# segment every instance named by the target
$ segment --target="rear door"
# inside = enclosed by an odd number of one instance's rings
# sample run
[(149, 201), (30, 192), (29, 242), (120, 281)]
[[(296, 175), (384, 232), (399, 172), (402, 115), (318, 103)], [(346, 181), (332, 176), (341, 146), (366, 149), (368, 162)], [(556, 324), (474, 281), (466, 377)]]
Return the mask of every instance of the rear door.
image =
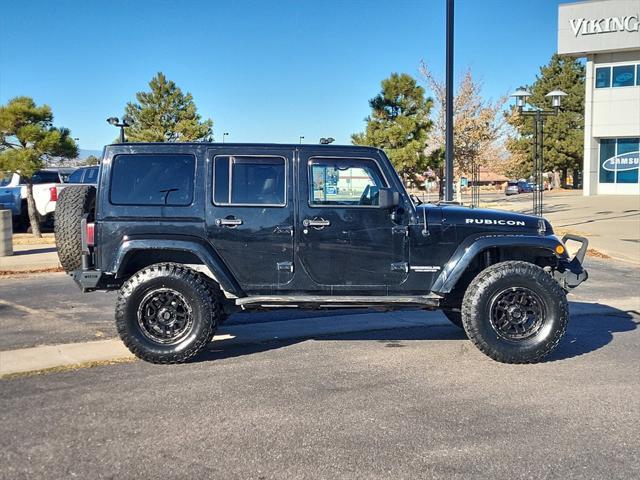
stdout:
[(284, 148), (218, 146), (208, 149), (207, 161), (209, 166), (209, 190), (206, 212), (206, 227), (208, 239), (246, 292), (274, 292), (291, 281), (293, 277), (293, 245), (294, 212), (292, 190), (292, 173), (293, 150)]

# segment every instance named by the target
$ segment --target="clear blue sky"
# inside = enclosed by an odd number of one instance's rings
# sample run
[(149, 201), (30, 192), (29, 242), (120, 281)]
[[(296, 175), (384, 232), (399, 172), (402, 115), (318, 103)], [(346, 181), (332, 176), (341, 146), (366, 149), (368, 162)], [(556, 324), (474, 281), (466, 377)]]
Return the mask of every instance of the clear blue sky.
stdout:
[[(418, 75), (419, 62), (424, 59), (438, 75), (444, 71), (445, 0), (288, 1), (178, 1), (4, 0), (0, 26), (0, 103), (19, 95), (31, 96), (39, 103), (47, 103), (53, 108), (56, 125), (70, 128), (83, 149), (98, 149), (115, 138), (118, 132), (104, 121), (109, 116), (122, 116), (124, 106), (160, 70), (193, 96), (202, 115), (214, 119), (214, 136), (219, 142), (222, 132), (229, 132), (228, 142), (296, 142), (301, 134), (311, 143), (323, 136), (334, 136), (339, 143), (348, 143), (352, 132), (363, 130), (369, 99), (379, 91), (380, 81), (394, 71)], [(456, 73), (469, 67), (482, 82), (486, 96), (497, 97), (531, 81), (556, 48), (557, 0), (456, 0)]]

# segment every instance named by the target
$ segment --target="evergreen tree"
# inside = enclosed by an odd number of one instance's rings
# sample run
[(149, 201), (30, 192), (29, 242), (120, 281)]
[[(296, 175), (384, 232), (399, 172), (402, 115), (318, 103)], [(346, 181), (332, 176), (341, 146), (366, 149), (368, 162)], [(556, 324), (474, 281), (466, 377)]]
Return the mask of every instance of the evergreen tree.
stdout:
[[(579, 60), (554, 54), (548, 64), (540, 68), (540, 73), (533, 84), (525, 88), (531, 92), (530, 103), (533, 107), (548, 110), (550, 106), (550, 100), (544, 96), (554, 90), (561, 90), (568, 94), (562, 101), (560, 112), (557, 116), (546, 117), (544, 125), (544, 171), (560, 170), (562, 174), (562, 182), (566, 183), (569, 168), (575, 172), (582, 170), (584, 137), (584, 117), (585, 67)], [(519, 115), (515, 109), (508, 117), (509, 124), (515, 128), (517, 134), (510, 137), (507, 142), (507, 147), (520, 167), (515, 170), (531, 172), (532, 166), (533, 120)], [(575, 182), (577, 176), (574, 172), (573, 178)]]
[(172, 81), (168, 80), (163, 73), (159, 72), (149, 83), (150, 91), (136, 93), (137, 103), (129, 102), (125, 109), (125, 117), (133, 125), (126, 130), (127, 140), (138, 142), (173, 142), (210, 141), (212, 137), (213, 120), (209, 119), (202, 121), (190, 93), (183, 93), (179, 87)]
[(425, 97), (425, 92), (410, 75), (393, 73), (390, 77), (381, 82), (382, 91), (368, 102), (372, 110), (370, 117), (365, 118), (367, 123), (365, 132), (352, 134), (352, 142), (357, 145), (368, 145), (384, 149), (390, 160), (400, 175), (406, 180), (415, 181), (415, 176), (424, 173), (427, 168), (427, 158), (424, 152), (428, 132), (431, 126), (429, 115), (433, 100)]
[(68, 129), (64, 128), (56, 128), (52, 126), (53, 116), (51, 109), (48, 105), (37, 106), (32, 98), (26, 97), (17, 97), (12, 99), (5, 106), (0, 106), (0, 171), (19, 173), (27, 187), (27, 205), (30, 224), (34, 237), (41, 237), (33, 193), (32, 175), (44, 167), (46, 158), (51, 157), (57, 157), (76, 158), (78, 151), (77, 146)]

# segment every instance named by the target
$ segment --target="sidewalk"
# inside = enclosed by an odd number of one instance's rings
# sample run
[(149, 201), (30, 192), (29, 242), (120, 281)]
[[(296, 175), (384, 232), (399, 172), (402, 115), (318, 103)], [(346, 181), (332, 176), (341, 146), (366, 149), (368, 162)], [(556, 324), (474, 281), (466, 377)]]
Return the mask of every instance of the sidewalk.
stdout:
[(14, 253), (12, 256), (0, 257), (0, 275), (8, 273), (61, 271), (61, 267), (59, 263), (55, 244), (47, 243), (25, 244), (13, 244)]
[[(583, 196), (581, 190), (545, 193), (543, 202), (544, 208), (544, 217), (550, 221), (559, 237), (565, 233), (571, 233), (587, 237), (589, 241), (589, 247), (617, 260), (640, 265), (640, 196)], [(521, 194), (512, 199), (498, 199), (486, 204), (487, 208), (493, 208), (516, 211), (523, 213), (531, 213), (532, 194)]]

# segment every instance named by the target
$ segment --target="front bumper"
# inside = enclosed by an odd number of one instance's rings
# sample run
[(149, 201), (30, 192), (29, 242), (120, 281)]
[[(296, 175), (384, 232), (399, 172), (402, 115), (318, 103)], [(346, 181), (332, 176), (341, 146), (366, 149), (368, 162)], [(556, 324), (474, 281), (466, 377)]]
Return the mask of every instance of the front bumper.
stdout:
[(586, 238), (571, 234), (565, 234), (562, 239), (563, 246), (568, 240), (580, 243), (581, 245), (577, 253), (571, 258), (567, 260), (563, 260), (554, 271), (553, 275), (556, 280), (566, 291), (569, 291), (588, 279), (588, 273), (582, 266), (588, 247), (588, 241)]

